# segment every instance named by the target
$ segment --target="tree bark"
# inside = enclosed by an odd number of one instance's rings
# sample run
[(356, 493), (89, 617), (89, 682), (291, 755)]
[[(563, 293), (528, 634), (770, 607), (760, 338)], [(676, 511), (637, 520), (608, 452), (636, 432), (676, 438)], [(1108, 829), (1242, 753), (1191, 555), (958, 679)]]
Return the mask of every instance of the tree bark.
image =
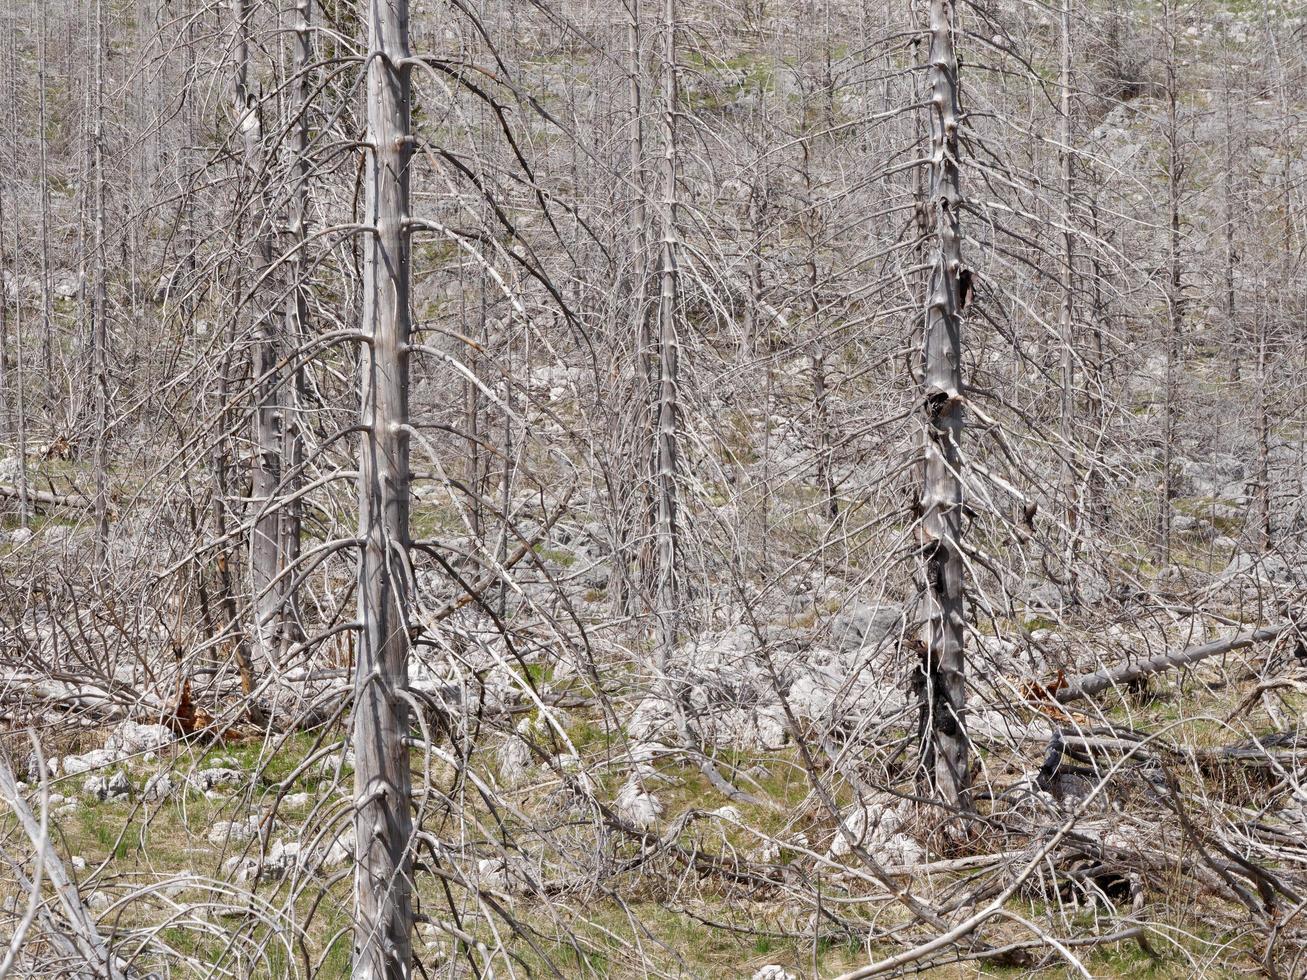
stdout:
[(960, 439), (963, 430), (962, 355), (959, 283), (962, 272), (960, 215), (962, 204), (958, 159), (960, 112), (950, 1), (930, 0), (928, 70), (931, 153), (927, 206), (936, 245), (925, 313), (923, 406), (927, 428), (920, 531), (923, 608), (922, 657), (918, 679), (921, 777), (927, 791), (950, 805), (965, 807), (969, 802), (968, 744), (965, 729), (964, 572), (962, 558), (962, 497)]
[[(296, 0), (294, 23), (294, 94), (291, 111), (295, 114), (290, 129), (293, 159), (288, 231), (294, 244), (298, 246), (290, 262), (291, 284), (286, 299), (284, 342), (299, 348), (308, 338), (308, 261), (304, 246), (307, 234), (309, 165), (309, 113), (313, 98), (311, 67), (314, 54), (310, 29), (311, 0)], [(298, 359), (284, 409), (281, 432), (283, 469), (287, 483), (282, 492), (289, 498), (279, 511), (278, 571), (282, 576), (278, 586), (281, 652), (302, 639), (296, 598), (291, 588), (293, 570), (300, 556), (303, 500), (295, 493), (305, 461), (304, 421), (300, 413), (307, 396), (305, 367)]]
[[(254, 319), (250, 365), (256, 402), (253, 414), (252, 504), (255, 516), (250, 538), (255, 648), (260, 660), (269, 668), (277, 662), (282, 602), (278, 578), (282, 538), (277, 500), (281, 477), (282, 450), (281, 439), (282, 413), (276, 369), (279, 348), (276, 324), (259, 291), (248, 299)], [(232, 0), (235, 60), (234, 108), (244, 147), (244, 186), (255, 232), (255, 281), (265, 280), (273, 262), (266, 193), (261, 189), (265, 178), (263, 129), (258, 94), (250, 85), (250, 8), (247, 0)]]
[(1071, 86), (1072, 51), (1072, 19), (1071, 0), (1061, 0), (1061, 39), (1059, 163), (1062, 203), (1062, 220), (1060, 277), (1061, 299), (1060, 321), (1061, 373), (1060, 435), (1064, 457), (1062, 472), (1067, 526), (1066, 572), (1075, 581), (1079, 532), (1079, 508), (1077, 498), (1076, 459), (1077, 455), (1073, 419), (1075, 406), (1074, 391), (1075, 338), (1074, 333), (1074, 281), (1075, 245), (1073, 230), (1073, 206), (1074, 178), (1072, 148), (1072, 109)]
[(1180, 188), (1183, 171), (1179, 126), (1176, 36), (1173, 7), (1168, 2), (1163, 9), (1167, 48), (1165, 97), (1166, 107), (1168, 243), (1167, 254), (1167, 312), (1161, 472), (1159, 519), (1159, 544), (1160, 560), (1163, 567), (1170, 565), (1172, 548), (1171, 501), (1175, 495), (1173, 461), (1176, 426), (1176, 376), (1179, 369), (1179, 348), (1183, 303), (1183, 286), (1181, 260)]
[(680, 615), (677, 464), (679, 411), (678, 342), (675, 323), (679, 284), (676, 219), (677, 196), (676, 127), (678, 89), (676, 56), (677, 28), (675, 0), (664, 0), (661, 67), (662, 125), (662, 155), (659, 171), (659, 195), (657, 218), (660, 237), (660, 256), (658, 314), (658, 386), (656, 398), (656, 438), (654, 463), (657, 557), (656, 612), (658, 623), (658, 645), (664, 664), (679, 635)]
[(371, 0), (368, 12), (367, 125), (365, 220), (373, 228), (364, 245), (362, 329), (369, 338), (361, 358), (362, 437), (359, 491), (361, 553), (358, 586), (360, 631), (353, 723), (357, 854), (354, 977), (369, 980), (408, 978), (411, 969), (412, 889), (410, 767), (405, 740), (410, 723), (406, 697), (408, 662), (409, 437), (408, 433), (409, 249), (406, 222), (409, 216), (410, 112), (409, 24), (407, 0)]

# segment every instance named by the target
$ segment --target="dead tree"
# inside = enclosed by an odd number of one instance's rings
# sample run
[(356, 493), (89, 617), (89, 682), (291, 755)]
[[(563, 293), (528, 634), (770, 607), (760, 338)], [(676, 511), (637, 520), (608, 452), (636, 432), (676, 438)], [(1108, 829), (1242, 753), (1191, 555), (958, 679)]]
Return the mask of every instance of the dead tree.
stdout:
[[(279, 349), (277, 328), (261, 289), (248, 298), (254, 320), (250, 363), (256, 403), (252, 416), (252, 500), (255, 512), (249, 543), (253, 598), (255, 647), (266, 667), (274, 663), (282, 604), (278, 582), (281, 549), (280, 518), (276, 499), (281, 481), (282, 461), (281, 434), (282, 423), (276, 367)], [(255, 231), (255, 282), (266, 281), (273, 261), (266, 193), (258, 189), (265, 179), (264, 140), (259, 96), (250, 81), (250, 7), (247, 0), (232, 0), (235, 59), (234, 107), (243, 145), (246, 185)]]
[(361, 354), (361, 430), (359, 490), (359, 646), (355, 677), (353, 724), (357, 855), (354, 977), (370, 980), (408, 978), (411, 967), (412, 890), (410, 770), (406, 739), (410, 722), (407, 698), (409, 638), (408, 607), (409, 494), (408, 369), (411, 322), (409, 306), (409, 169), (412, 156), (408, 3), (404, 0), (372, 0), (369, 6), (364, 180), (366, 237), (363, 246), (363, 331), (367, 338)]
[(927, 791), (952, 806), (967, 806), (969, 785), (968, 746), (964, 723), (965, 683), (965, 627), (964, 572), (961, 548), (963, 496), (960, 443), (963, 428), (962, 349), (959, 282), (964, 272), (961, 254), (959, 147), (960, 108), (950, 0), (931, 0), (929, 14), (928, 84), (931, 152), (926, 207), (936, 246), (925, 309), (923, 404), (926, 426), (924, 477), (920, 507), (920, 589), (923, 603), (921, 660), (917, 682), (920, 705), (919, 729), (921, 777)]
[(1060, 278), (1061, 302), (1060, 316), (1061, 374), (1060, 435), (1064, 457), (1063, 479), (1068, 537), (1067, 570), (1074, 581), (1080, 517), (1077, 498), (1075, 433), (1073, 423), (1075, 404), (1074, 390), (1075, 374), (1075, 320), (1074, 295), (1075, 248), (1073, 200), (1074, 184), (1072, 142), (1072, 0), (1062, 0), (1060, 40), (1061, 66), (1060, 70), (1059, 155), (1062, 213)]
[(677, 28), (675, 0), (664, 0), (661, 63), (662, 157), (659, 165), (656, 219), (660, 241), (659, 289), (657, 311), (657, 376), (654, 469), (657, 557), (656, 609), (659, 652), (664, 666), (679, 633), (678, 492), (676, 472), (678, 464), (679, 367), (676, 319), (679, 296), (678, 246), (676, 224), (678, 174), (676, 158), (678, 81), (676, 60)]
[(1186, 168), (1180, 123), (1178, 64), (1178, 31), (1173, 4), (1167, 2), (1163, 8), (1164, 43), (1166, 52), (1164, 97), (1166, 109), (1164, 136), (1166, 143), (1167, 223), (1165, 369), (1161, 442), (1161, 468), (1158, 547), (1161, 565), (1170, 565), (1172, 552), (1172, 526), (1171, 503), (1176, 494), (1174, 459), (1178, 409), (1177, 383), (1181, 367), (1181, 336), (1184, 308), (1181, 205), (1182, 186)]
[[(288, 230), (294, 252), (289, 261), (290, 284), (285, 299), (285, 342), (299, 350), (309, 336), (308, 260), (305, 253), (309, 202), (309, 111), (313, 96), (311, 14), (311, 0), (296, 0), (294, 23), (294, 77), (290, 126), (292, 169)], [(293, 571), (301, 553), (302, 501), (294, 491), (300, 481), (305, 459), (302, 408), (306, 399), (305, 366), (298, 359), (289, 390), (284, 398), (281, 431), (282, 470), (286, 484), (282, 489), (289, 499), (279, 510), (277, 613), (281, 627), (280, 644), (283, 651), (301, 637), (297, 603), (291, 587)]]
[(106, 188), (104, 168), (105, 144), (104, 77), (104, 13), (102, 0), (97, 1), (94, 12), (92, 174), (94, 202), (93, 290), (91, 308), (91, 371), (94, 396), (94, 437), (93, 460), (97, 563), (102, 564), (107, 560), (108, 522), (110, 510), (107, 451), (109, 400), (108, 357), (109, 333), (107, 323), (108, 310), (106, 244)]

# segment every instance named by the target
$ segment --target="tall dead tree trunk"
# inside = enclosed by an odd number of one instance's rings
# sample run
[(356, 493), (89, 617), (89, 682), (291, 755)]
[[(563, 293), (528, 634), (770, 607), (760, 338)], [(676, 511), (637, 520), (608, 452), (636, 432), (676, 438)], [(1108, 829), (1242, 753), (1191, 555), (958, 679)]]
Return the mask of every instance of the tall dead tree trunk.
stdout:
[[(253, 414), (252, 503), (255, 515), (250, 537), (255, 648), (265, 666), (276, 664), (282, 604), (278, 578), (281, 540), (280, 517), (276, 500), (281, 480), (282, 447), (281, 442), (282, 414), (276, 370), (279, 346), (276, 325), (265, 301), (264, 289), (248, 299), (254, 319), (250, 364), (256, 402)], [(260, 188), (265, 180), (263, 128), (258, 93), (251, 83), (250, 26), (251, 9), (247, 0), (232, 0), (235, 38), (235, 109), (244, 149), (245, 188), (255, 235), (255, 281), (265, 280), (273, 261), (266, 193)]]
[(1072, 146), (1072, 96), (1071, 79), (1072, 57), (1072, 0), (1061, 0), (1061, 39), (1059, 161), (1062, 204), (1062, 220), (1060, 278), (1061, 297), (1060, 324), (1061, 358), (1060, 425), (1061, 451), (1064, 455), (1062, 478), (1067, 528), (1066, 572), (1075, 582), (1080, 512), (1077, 496), (1075, 431), (1073, 426), (1075, 373), (1074, 289), (1075, 240), (1073, 230), (1073, 204), (1074, 182)]
[(37, 34), (38, 131), (41, 135), (39, 140), (40, 248), (41, 255), (40, 266), (42, 317), (42, 362), (44, 370), (44, 392), (47, 411), (55, 407), (54, 333), (51, 291), (51, 270), (49, 252), (50, 206), (47, 125), (46, 72), (47, 4), (40, 1)]
[[(296, 0), (294, 23), (294, 79), (291, 113), (292, 188), (288, 226), (289, 236), (296, 249), (290, 261), (290, 286), (286, 298), (284, 342), (293, 350), (308, 341), (308, 262), (304, 247), (307, 235), (309, 162), (309, 111), (313, 96), (311, 69), (313, 50), (310, 28), (311, 0)], [(281, 577), (277, 590), (282, 652), (301, 638), (297, 602), (290, 585), (301, 552), (302, 502), (294, 493), (301, 480), (301, 471), (305, 463), (304, 420), (300, 413), (306, 399), (306, 370), (301, 363), (294, 369), (292, 382), (285, 398), (281, 432), (283, 469), (287, 486), (282, 490), (290, 499), (279, 511), (278, 572)]]
[(410, 329), (409, 290), (409, 167), (412, 154), (410, 119), (409, 19), (407, 0), (371, 0), (368, 11), (367, 112), (364, 221), (371, 229), (364, 245), (362, 329), (368, 338), (361, 356), (361, 445), (359, 495), (361, 551), (358, 578), (360, 641), (356, 671), (353, 727), (357, 850), (354, 977), (369, 980), (408, 978), (411, 969), (412, 889), (410, 768), (405, 740), (410, 724), (407, 698), (409, 638), (408, 607), (409, 492), (408, 369)]
[(629, 304), (634, 351), (634, 382), (638, 397), (632, 400), (635, 417), (635, 446), (618, 445), (620, 463), (615, 502), (614, 554), (608, 583), (614, 615), (623, 616), (633, 613), (637, 593), (642, 592), (649, 564), (645, 559), (647, 548), (643, 542), (653, 510), (652, 493), (646, 480), (645, 466), (653, 451), (647, 424), (654, 382), (647, 302), (647, 182), (644, 156), (642, 21), (640, 0), (627, 0), (627, 140), (631, 195), (626, 231), (626, 246), (630, 253)]
[(662, 157), (660, 162), (657, 222), (660, 239), (659, 291), (657, 321), (658, 376), (654, 470), (657, 556), (656, 611), (660, 655), (665, 664), (679, 633), (680, 571), (679, 567), (677, 462), (679, 412), (678, 341), (676, 327), (679, 282), (677, 229), (676, 224), (677, 192), (676, 135), (678, 87), (677, 68), (677, 25), (675, 0), (664, 0), (661, 61)]
[(107, 558), (109, 501), (107, 449), (109, 397), (106, 259), (106, 191), (104, 167), (105, 143), (104, 102), (104, 13), (102, 0), (97, 0), (94, 13), (92, 174), (94, 202), (93, 276), (91, 314), (92, 377), (95, 425), (93, 467), (96, 530), (95, 551), (97, 563), (103, 564)]
[(923, 408), (927, 427), (920, 527), (921, 541), (922, 649), (918, 679), (921, 777), (927, 791), (953, 807), (969, 805), (968, 743), (964, 723), (965, 685), (965, 627), (964, 572), (961, 549), (963, 497), (960, 444), (963, 427), (961, 301), (959, 284), (966, 273), (961, 258), (959, 147), (960, 108), (950, 0), (930, 0), (928, 77), (931, 154), (926, 205), (934, 236), (935, 249), (925, 313)]
[(1173, 461), (1176, 426), (1176, 378), (1179, 367), (1179, 347), (1182, 318), (1183, 290), (1181, 255), (1180, 191), (1183, 168), (1179, 122), (1176, 35), (1173, 7), (1168, 2), (1164, 7), (1164, 26), (1167, 55), (1165, 67), (1168, 238), (1167, 243), (1167, 313), (1165, 347), (1165, 374), (1161, 442), (1162, 440), (1158, 546), (1161, 565), (1170, 565), (1172, 548), (1171, 502), (1175, 495)]

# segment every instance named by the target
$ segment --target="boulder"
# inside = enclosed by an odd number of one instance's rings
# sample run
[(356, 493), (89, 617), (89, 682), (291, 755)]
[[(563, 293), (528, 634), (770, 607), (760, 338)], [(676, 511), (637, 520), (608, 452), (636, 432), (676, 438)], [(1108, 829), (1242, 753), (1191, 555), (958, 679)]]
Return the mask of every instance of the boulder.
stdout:
[(215, 846), (224, 846), (241, 843), (255, 838), (259, 833), (261, 818), (257, 815), (252, 815), (244, 819), (232, 821), (219, 821), (213, 824), (207, 835), (208, 841)]
[(854, 845), (865, 849), (877, 863), (889, 867), (910, 867), (922, 861), (926, 855), (924, 848), (913, 838), (902, 832), (905, 823), (901, 811), (904, 803), (887, 799), (866, 801), (859, 799), (842, 814), (840, 827), (832, 840), (829, 852), (831, 857), (842, 857), (852, 852)]
[(103, 749), (99, 749), (80, 755), (72, 755), (62, 758), (62, 769), (65, 775), (76, 775), (106, 767), (118, 761), (118, 757), (115, 752)]
[(105, 749), (123, 756), (133, 756), (155, 751), (171, 744), (174, 739), (173, 731), (161, 725), (144, 725), (128, 720), (121, 723), (110, 735), (105, 744)]
[(1234, 483), (1239, 483), (1239, 495), (1242, 496), (1242, 483), (1247, 477), (1245, 465), (1234, 456), (1226, 454), (1212, 454), (1203, 459), (1193, 460), (1181, 457), (1178, 461), (1180, 491), (1185, 496), (1220, 496)]
[(245, 775), (235, 769), (215, 767), (194, 771), (187, 780), (200, 791), (207, 791), (226, 786), (237, 785), (245, 780)]
[(1275, 585), (1292, 585), (1295, 578), (1289, 563), (1283, 558), (1275, 554), (1257, 555), (1237, 551), (1219, 576), (1219, 580), (1226, 583), (1238, 581), (1252, 584)]
[(1212, 540), (1216, 535), (1216, 530), (1207, 520), (1189, 515), (1179, 514), (1172, 518), (1171, 527), (1173, 532), (1188, 535), (1203, 541)]
[(173, 793), (174, 785), (171, 775), (165, 771), (150, 776), (146, 782), (142, 791), (142, 799), (148, 803), (161, 803)]
[(124, 772), (118, 771), (111, 776), (95, 775), (89, 776), (83, 786), (83, 795), (96, 801), (115, 802), (128, 799), (131, 794), (131, 785)]
[(624, 784), (616, 796), (615, 807), (618, 815), (639, 830), (646, 831), (652, 828), (663, 811), (663, 805), (647, 788), (646, 781), (655, 775), (652, 767), (640, 766)]
[(854, 600), (844, 607), (832, 620), (830, 630), (832, 641), (842, 649), (859, 649), (869, 646), (877, 646), (891, 637), (897, 636), (902, 628), (904, 616), (901, 608), (888, 605), (875, 605), (859, 600)]
[(354, 860), (356, 849), (356, 837), (353, 825), (347, 827), (335, 838), (331, 841), (322, 857), (321, 864), (323, 868), (332, 869), (346, 865)]

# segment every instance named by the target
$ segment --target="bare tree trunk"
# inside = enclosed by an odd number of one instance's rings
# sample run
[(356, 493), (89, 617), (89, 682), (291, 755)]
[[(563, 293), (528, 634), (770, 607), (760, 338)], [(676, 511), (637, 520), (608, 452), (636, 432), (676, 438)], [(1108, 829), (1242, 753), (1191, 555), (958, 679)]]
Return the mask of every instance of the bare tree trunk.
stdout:
[(1079, 526), (1079, 508), (1077, 498), (1076, 459), (1077, 451), (1073, 421), (1075, 405), (1074, 392), (1075, 337), (1074, 332), (1074, 282), (1075, 244), (1073, 230), (1073, 183), (1071, 71), (1072, 63), (1071, 0), (1061, 0), (1061, 39), (1059, 162), (1062, 203), (1062, 249), (1060, 274), (1061, 300), (1060, 323), (1061, 358), (1061, 376), (1060, 433), (1063, 457), (1063, 488), (1067, 526), (1066, 573), (1075, 581)]
[(960, 113), (950, 0), (931, 0), (929, 11), (929, 63), (931, 160), (929, 193), (926, 205), (933, 225), (936, 248), (925, 314), (923, 407), (928, 427), (921, 512), (923, 621), (922, 660), (919, 674), (921, 767), (925, 789), (951, 806), (969, 805), (968, 743), (964, 725), (965, 683), (965, 609), (962, 552), (962, 497), (960, 439), (963, 430), (962, 355), (959, 284), (962, 273), (960, 214), (962, 206), (958, 160)]
[(95, 425), (93, 461), (96, 526), (95, 547), (97, 563), (102, 565), (107, 557), (108, 523), (109, 506), (107, 440), (109, 401), (106, 259), (106, 199), (104, 164), (104, 88), (103, 65), (105, 42), (103, 0), (97, 0), (94, 13), (93, 94), (93, 180), (95, 238), (93, 248), (92, 326), (91, 330)]
[(627, 139), (632, 199), (627, 221), (627, 245), (631, 254), (630, 294), (629, 298), (633, 330), (636, 398), (633, 407), (635, 414), (635, 447), (619, 447), (620, 471), (617, 483), (621, 499), (615, 502), (615, 541), (609, 581), (610, 598), (615, 616), (625, 616), (634, 610), (636, 594), (642, 589), (645, 568), (642, 559), (645, 548), (641, 543), (652, 507), (648, 502), (651, 495), (644, 479), (645, 462), (653, 452), (647, 422), (651, 413), (650, 392), (652, 385), (649, 322), (647, 311), (647, 222), (644, 135), (642, 112), (644, 71), (641, 48), (641, 0), (629, 0), (627, 28)]
[(1176, 51), (1176, 30), (1172, 5), (1168, 2), (1163, 10), (1167, 45), (1165, 98), (1166, 108), (1168, 242), (1167, 263), (1167, 321), (1163, 418), (1159, 522), (1159, 550), (1161, 564), (1165, 567), (1171, 563), (1172, 541), (1171, 501), (1175, 495), (1173, 461), (1176, 424), (1176, 375), (1178, 370), (1180, 332), (1182, 323), (1183, 291), (1181, 264), (1180, 184), (1183, 168), (1180, 143)]
[(800, 142), (803, 158), (802, 172), (805, 190), (812, 207), (803, 222), (807, 238), (808, 308), (814, 338), (810, 346), (811, 374), (816, 431), (814, 440), (815, 474), (819, 491), (824, 497), (824, 514), (832, 520), (838, 518), (839, 506), (832, 471), (832, 444), (829, 400), (827, 392), (827, 372), (820, 319), (821, 303), (819, 293), (820, 280), (817, 251), (820, 234), (820, 213), (817, 205), (811, 170), (811, 152), (807, 141)]
[[(250, 355), (256, 405), (253, 413), (252, 504), (255, 516), (250, 538), (255, 648), (259, 658), (268, 668), (275, 664), (280, 641), (281, 587), (276, 583), (280, 565), (281, 523), (276, 499), (280, 485), (282, 456), (281, 437), (282, 415), (276, 371), (279, 344), (273, 317), (264, 300), (266, 290), (260, 290), (248, 299), (254, 319), (254, 341)], [(244, 186), (255, 232), (256, 266), (253, 279), (263, 281), (273, 263), (266, 193), (260, 189), (264, 178), (263, 128), (258, 94), (250, 86), (250, 7), (247, 0), (232, 0), (235, 62), (235, 112), (244, 147)]]
[(662, 123), (662, 158), (660, 164), (657, 222), (660, 236), (658, 323), (658, 377), (655, 461), (657, 568), (656, 605), (659, 651), (664, 664), (679, 635), (680, 570), (679, 566), (677, 465), (679, 408), (678, 345), (676, 322), (679, 282), (676, 219), (677, 196), (676, 125), (678, 91), (677, 64), (677, 26), (675, 0), (664, 0), (661, 69)]
[[(286, 299), (286, 342), (296, 349), (308, 339), (308, 263), (304, 248), (307, 234), (309, 161), (308, 157), (309, 111), (314, 97), (310, 71), (314, 51), (310, 27), (312, 0), (296, 0), (294, 20), (294, 93), (290, 111), (295, 115), (290, 129), (293, 155), (292, 176), (293, 184), (288, 225), (292, 242), (297, 248), (290, 262), (291, 283)], [(300, 364), (294, 371), (282, 425), (283, 472), (287, 474), (288, 485), (282, 491), (291, 499), (281, 508), (279, 521), (278, 572), (283, 576), (277, 590), (281, 628), (281, 648), (282, 652), (302, 638), (296, 599), (290, 586), (301, 551), (302, 501), (294, 492), (303, 477), (299, 475), (305, 462), (304, 420), (300, 412), (306, 399), (306, 369)]]
[(369, 980), (408, 978), (411, 969), (412, 889), (410, 769), (406, 739), (410, 723), (407, 701), (409, 630), (407, 619), (409, 522), (408, 346), (410, 337), (408, 216), (411, 155), (408, 0), (372, 0), (369, 9), (365, 222), (373, 228), (364, 244), (363, 331), (368, 335), (360, 365), (362, 425), (359, 494), (361, 551), (358, 582), (360, 641), (356, 671), (353, 734), (356, 757), (355, 788), (357, 854), (354, 977)]
[(1238, 259), (1236, 248), (1234, 170), (1235, 165), (1233, 111), (1234, 94), (1232, 90), (1229, 64), (1222, 71), (1224, 142), (1224, 155), (1222, 179), (1224, 258), (1223, 295), (1231, 357), (1231, 380), (1236, 382), (1240, 379), (1242, 347), (1245, 339), (1241, 334), (1236, 309), (1236, 284), (1235, 275)]
[(47, 3), (39, 0), (37, 69), (38, 105), (40, 212), (40, 264), (42, 319), (42, 362), (44, 373), (45, 406), (50, 413), (56, 402), (54, 390), (55, 381), (51, 286), (51, 273), (49, 253), (49, 223), (50, 207), (47, 126), (46, 75)]
[(1271, 544), (1271, 515), (1269, 454), (1271, 423), (1268, 390), (1268, 341), (1265, 314), (1259, 314), (1257, 318), (1256, 337), (1256, 406), (1255, 433), (1257, 454), (1255, 463), (1253, 484), (1254, 508), (1253, 540), (1257, 549), (1266, 550)]

